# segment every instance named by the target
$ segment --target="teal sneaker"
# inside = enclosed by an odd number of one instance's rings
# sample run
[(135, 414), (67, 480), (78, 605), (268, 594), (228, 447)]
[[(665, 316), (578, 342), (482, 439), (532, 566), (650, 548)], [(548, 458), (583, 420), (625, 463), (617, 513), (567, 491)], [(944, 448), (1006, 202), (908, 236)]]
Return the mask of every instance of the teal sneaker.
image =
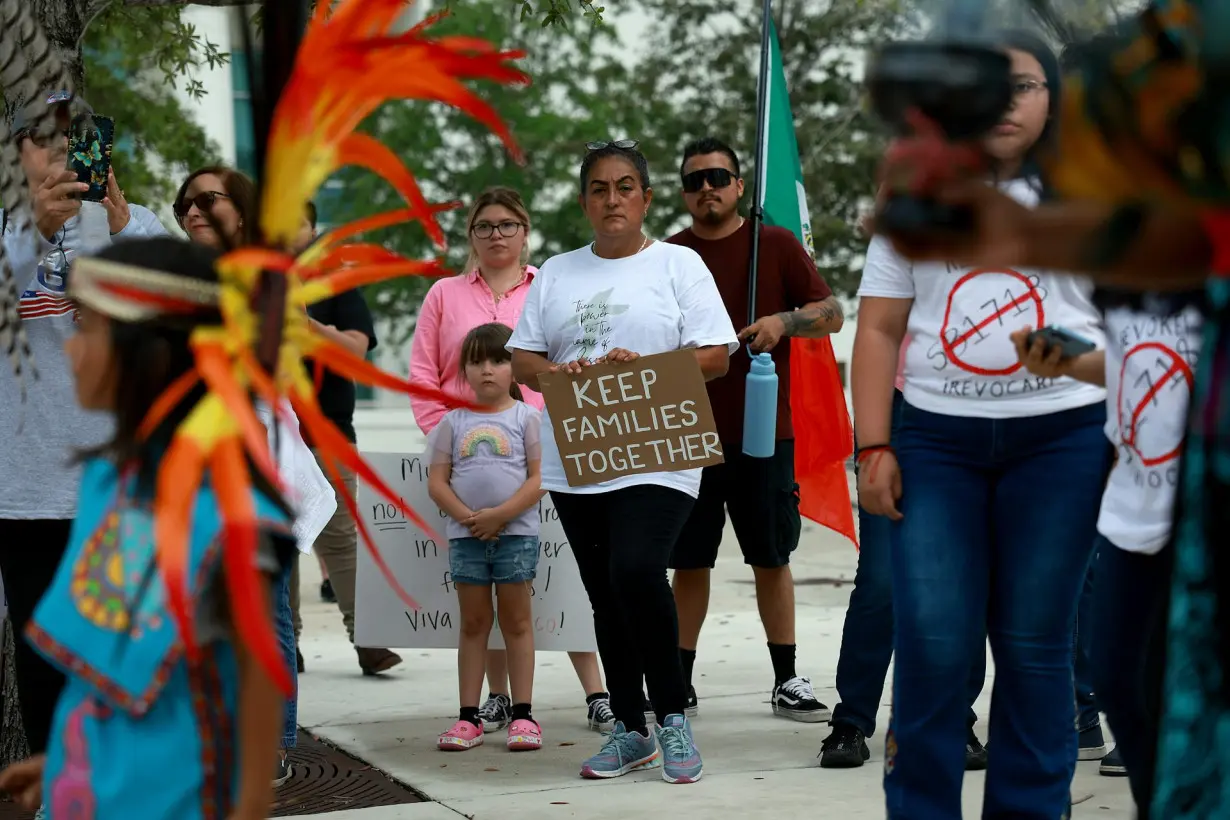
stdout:
[(663, 752), (663, 763), (662, 776), (667, 783), (693, 783), (699, 781), (703, 774), (702, 760), (693, 740), (690, 725), (686, 717), (681, 714), (673, 714), (666, 717), (665, 725), (657, 729), (658, 744)]
[(646, 737), (635, 731), (631, 732), (627, 731), (622, 721), (616, 721), (612, 730), (598, 753), (587, 760), (582, 765), (580, 775), (588, 779), (602, 779), (618, 777), (640, 768), (653, 768), (660, 765), (660, 753), (653, 733)]

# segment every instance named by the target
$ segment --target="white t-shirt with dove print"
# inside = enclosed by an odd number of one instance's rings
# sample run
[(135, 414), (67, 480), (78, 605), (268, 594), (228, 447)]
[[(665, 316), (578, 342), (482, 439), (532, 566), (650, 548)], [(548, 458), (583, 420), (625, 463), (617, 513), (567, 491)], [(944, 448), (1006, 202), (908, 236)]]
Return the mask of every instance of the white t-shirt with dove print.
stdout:
[[(548, 259), (541, 267), (530, 288), (520, 318), (507, 347), (545, 354), (553, 363), (598, 358), (615, 348), (623, 348), (646, 356), (685, 348), (724, 345), (732, 352), (739, 347), (735, 331), (711, 273), (697, 253), (686, 247), (657, 241), (636, 255), (619, 259), (605, 259), (593, 254), (592, 245)], [(542, 415), (542, 489), (582, 494), (600, 493), (635, 485), (652, 484), (677, 489), (695, 498), (699, 491), (701, 469), (625, 476), (589, 486), (569, 487), (546, 408)]]

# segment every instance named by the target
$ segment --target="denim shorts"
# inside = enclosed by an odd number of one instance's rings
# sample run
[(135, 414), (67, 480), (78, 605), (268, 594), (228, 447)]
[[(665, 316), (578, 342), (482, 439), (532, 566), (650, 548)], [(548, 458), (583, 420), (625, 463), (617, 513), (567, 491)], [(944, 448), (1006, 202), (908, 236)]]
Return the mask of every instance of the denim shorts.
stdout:
[(449, 556), (451, 576), (454, 583), (481, 585), (517, 583), (533, 580), (536, 575), (539, 551), (539, 540), (537, 536), (514, 535), (502, 535), (495, 541), (485, 541), (475, 538), (449, 539)]

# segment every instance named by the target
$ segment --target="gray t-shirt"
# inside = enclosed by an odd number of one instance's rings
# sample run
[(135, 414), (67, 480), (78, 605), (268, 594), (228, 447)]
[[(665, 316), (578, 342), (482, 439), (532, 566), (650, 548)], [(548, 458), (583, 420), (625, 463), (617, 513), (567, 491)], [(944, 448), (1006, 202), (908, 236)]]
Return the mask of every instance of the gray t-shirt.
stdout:
[(0, 359), (0, 519), (64, 519), (75, 517), (80, 470), (71, 463), (76, 451), (104, 443), (112, 433), (111, 415), (83, 410), (77, 403), (71, 367), (64, 350), (64, 341), (75, 332), (75, 311), (65, 292), (65, 267), (80, 254), (94, 253), (117, 241), (161, 235), (167, 233), (150, 211), (130, 205), (130, 223), (113, 238), (109, 232), (106, 210), (100, 203), (84, 202), (79, 215), (69, 220), (51, 243), (31, 228), (19, 232), (11, 219), (2, 238), (19, 291), (21, 320), (28, 336), (38, 379), (25, 374), (26, 399), (24, 404), (7, 356)]
[[(432, 465), (451, 464), (450, 486), (461, 501), (472, 510), (496, 507), (508, 500), (527, 481), (527, 462), (541, 460), (540, 412), (518, 400), (511, 408), (497, 413), (481, 413), (459, 408), (448, 412), (428, 437), (428, 451)], [(536, 506), (508, 523), (504, 535), (538, 536), (539, 516)], [(473, 537), (467, 527), (449, 518), (446, 524), (446, 534), (449, 539)]]

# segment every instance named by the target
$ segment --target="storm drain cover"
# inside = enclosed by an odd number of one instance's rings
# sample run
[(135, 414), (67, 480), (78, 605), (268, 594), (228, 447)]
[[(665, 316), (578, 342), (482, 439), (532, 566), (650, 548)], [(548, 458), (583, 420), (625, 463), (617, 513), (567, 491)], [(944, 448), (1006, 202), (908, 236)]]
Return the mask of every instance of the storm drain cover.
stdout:
[(22, 809), (8, 799), (7, 794), (0, 799), (0, 820), (32, 820), (33, 814)]
[[(424, 802), (423, 796), (401, 785), (381, 772), (300, 730), (297, 748), (291, 750), (292, 777), (276, 791), (272, 817), (302, 816), (341, 811)], [(0, 820), (32, 820), (33, 814), (0, 797)]]
[(380, 771), (300, 730), (297, 747), (289, 752), (292, 765), (292, 777), (276, 791), (272, 817), (302, 816), (338, 811), (400, 805), (425, 801), (423, 796), (401, 785)]

